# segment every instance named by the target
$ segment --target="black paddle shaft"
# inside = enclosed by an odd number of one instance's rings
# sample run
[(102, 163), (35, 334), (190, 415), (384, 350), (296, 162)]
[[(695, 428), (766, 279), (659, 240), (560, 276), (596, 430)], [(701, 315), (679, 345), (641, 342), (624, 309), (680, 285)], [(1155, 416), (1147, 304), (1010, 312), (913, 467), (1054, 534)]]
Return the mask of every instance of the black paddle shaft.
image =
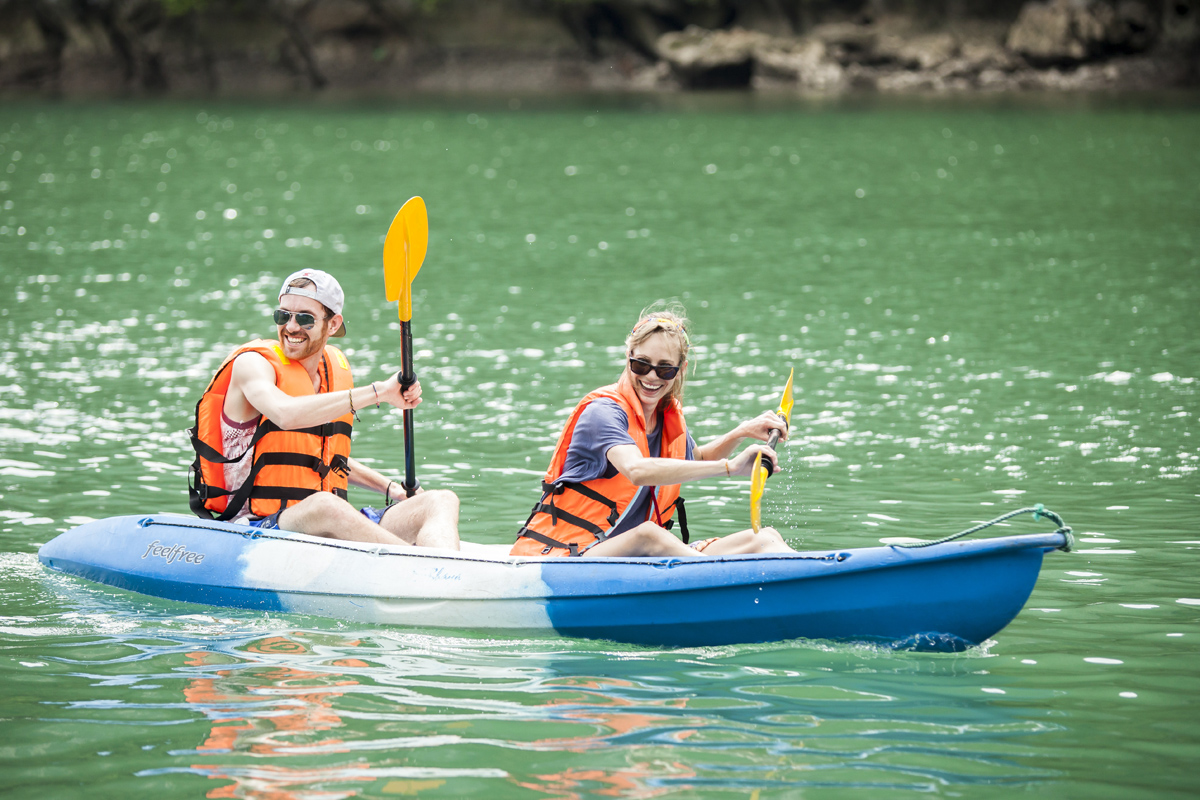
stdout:
[[(774, 428), (769, 435), (767, 443), (773, 450), (777, 449), (777, 444), (781, 436), (780, 430)], [(762, 463), (763, 468), (765, 468), (769, 478), (773, 473), (774, 469), (770, 461), (764, 459)]]
[[(415, 474), (415, 455), (414, 438), (415, 428), (412, 409), (405, 409), (403, 414), (405, 457), (405, 478), (402, 484), (407, 497), (412, 497), (420, 486)], [(405, 391), (416, 382), (413, 360), (411, 325), (410, 321), (401, 321), (402, 348), (401, 353), (402, 367), (397, 379)]]

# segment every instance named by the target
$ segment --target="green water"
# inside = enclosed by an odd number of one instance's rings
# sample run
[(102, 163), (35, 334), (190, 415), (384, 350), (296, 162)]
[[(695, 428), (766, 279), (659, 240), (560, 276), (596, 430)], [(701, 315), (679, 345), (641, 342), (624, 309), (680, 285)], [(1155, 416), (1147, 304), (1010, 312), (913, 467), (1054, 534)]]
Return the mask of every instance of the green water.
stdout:
[[(1197, 415), (1200, 181), (1200, 113), (1188, 102), (1122, 104), (1064, 100), (832, 105), (706, 98), (624, 103), (578, 99), (512, 109), (504, 100), (398, 107), (5, 104), (0, 116), (0, 783), (6, 797), (627, 797), (1190, 796), (1199, 788), (1200, 612)], [(382, 295), (381, 242), (392, 215), (414, 193), (430, 205), (430, 254), (414, 286), (417, 365), (428, 402), (418, 410), (417, 453), (422, 482), (461, 494), (464, 539), (508, 542), (527, 511), (567, 406), (620, 371), (622, 338), (642, 306), (659, 297), (680, 297), (694, 318), (695, 368), (685, 405), (700, 440), (776, 404), (789, 367), (796, 367), (794, 435), (765, 499), (764, 517), (802, 548), (869, 546), (888, 536), (940, 536), (1038, 501), (1062, 514), (1081, 538), (1077, 553), (1051, 553), (1025, 611), (992, 641), (963, 654), (935, 655), (808, 641), (692, 650), (655, 650), (588, 641), (457, 636), (166, 603), (43, 571), (35, 551), (58, 532), (94, 517), (185, 509), (186, 426), (203, 385), (229, 346), (272, 330), (268, 315), (281, 277), (306, 265), (335, 272), (347, 291), (348, 353), (361, 381), (398, 369), (398, 323)], [(690, 519), (699, 533), (731, 533), (749, 522), (745, 479), (689, 485)], [(355, 455), (394, 474), (402, 464), (400, 415), (369, 410), (356, 430)], [(1044, 531), (1023, 517), (1001, 533)]]

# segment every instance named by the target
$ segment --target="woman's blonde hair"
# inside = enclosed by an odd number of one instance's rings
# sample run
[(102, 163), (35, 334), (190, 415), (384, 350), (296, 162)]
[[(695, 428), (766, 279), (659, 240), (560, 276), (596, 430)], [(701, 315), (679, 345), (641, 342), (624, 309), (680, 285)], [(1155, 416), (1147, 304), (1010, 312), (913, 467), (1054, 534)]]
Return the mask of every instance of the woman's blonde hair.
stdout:
[[(690, 337), (688, 331), (690, 323), (686, 316), (686, 310), (680, 302), (674, 301), (659, 300), (642, 310), (635, 325), (625, 340), (627, 358), (634, 348), (655, 334), (663, 334), (675, 340), (680, 348), (680, 369), (670, 390), (669, 397), (682, 401), (686, 377), (686, 364), (690, 348)], [(624, 370), (629, 369), (627, 362)]]

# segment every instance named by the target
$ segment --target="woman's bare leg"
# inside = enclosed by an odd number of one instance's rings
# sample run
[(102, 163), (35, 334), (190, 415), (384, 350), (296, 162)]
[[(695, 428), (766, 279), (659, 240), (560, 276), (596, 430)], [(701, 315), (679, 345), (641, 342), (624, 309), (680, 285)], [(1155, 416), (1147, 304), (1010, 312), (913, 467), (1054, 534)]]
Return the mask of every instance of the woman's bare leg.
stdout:
[(723, 537), (714, 542), (704, 549), (703, 555), (710, 556), (738, 554), (784, 552), (795, 552), (793, 548), (789, 547), (778, 532), (773, 528), (768, 527), (760, 529), (758, 534), (751, 530), (746, 530)]
[(678, 556), (685, 557), (696, 557), (700, 555), (669, 532), (652, 522), (647, 522), (595, 545), (586, 551), (585, 556), (592, 557)]

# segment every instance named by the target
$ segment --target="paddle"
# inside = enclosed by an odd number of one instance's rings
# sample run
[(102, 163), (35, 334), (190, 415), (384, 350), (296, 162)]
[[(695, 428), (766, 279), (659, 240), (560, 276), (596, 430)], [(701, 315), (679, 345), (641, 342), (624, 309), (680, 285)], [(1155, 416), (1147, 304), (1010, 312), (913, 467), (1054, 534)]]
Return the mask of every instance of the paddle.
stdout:
[(752, 472), (751, 493), (751, 526), (754, 533), (760, 532), (761, 524), (761, 502), (767, 477), (767, 470), (763, 466), (761, 452), (756, 455)]
[[(756, 457), (752, 472), (751, 495), (751, 525), (753, 530), (756, 534), (761, 528), (761, 502), (767, 478), (774, 472), (769, 460), (764, 463), (761, 452)], [(790, 427), (790, 416), (794, 404), (793, 395), (793, 386), (794, 368), (790, 373), (782, 395), (780, 405), (777, 414), (783, 418), (786, 425)], [(780, 438), (780, 430), (773, 430), (769, 436), (767, 443), (774, 450)]]
[[(790, 417), (794, 403), (793, 394), (794, 367), (790, 372), (781, 398), (780, 405), (776, 413), (784, 419), (786, 427), (790, 427)], [(776, 448), (781, 435), (779, 430), (773, 430), (769, 436), (767, 443), (772, 449)], [(768, 477), (774, 472), (769, 460), (763, 467)]]
[[(400, 383), (406, 391), (415, 382), (413, 363), (411, 323), (412, 311), (412, 282), (424, 261), (428, 244), (428, 227), (427, 210), (423, 199), (417, 195), (406, 202), (395, 216), (385, 237), (383, 257), (386, 300), (399, 302), (398, 310), (402, 338)], [(412, 497), (420, 486), (415, 474), (414, 426), (412, 409), (403, 411), (405, 458), (405, 478), (402, 484), (408, 497)]]

